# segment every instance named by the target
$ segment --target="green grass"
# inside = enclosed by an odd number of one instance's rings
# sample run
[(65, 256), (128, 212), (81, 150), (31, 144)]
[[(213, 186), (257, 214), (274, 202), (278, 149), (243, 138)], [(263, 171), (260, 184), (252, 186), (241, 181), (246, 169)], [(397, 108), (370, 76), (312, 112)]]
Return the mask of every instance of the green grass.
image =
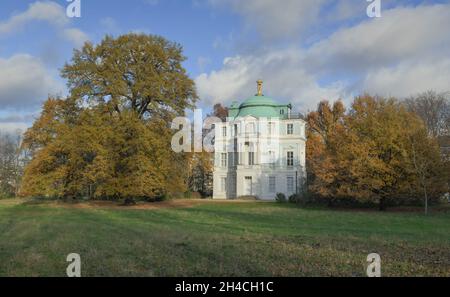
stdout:
[(382, 259), (382, 272), (384, 276), (450, 276), (450, 213), (444, 212), (433, 214), (427, 217), (419, 213), (412, 213), (352, 211), (338, 211), (318, 209), (301, 209), (294, 206), (271, 203), (201, 203), (191, 207), (148, 209), (62, 207), (54, 204), (39, 204), (19, 203), (4, 199), (0, 204), (0, 276), (65, 276), (67, 254), (75, 252), (81, 255), (83, 276), (365, 276), (366, 258), (369, 253), (378, 252)]

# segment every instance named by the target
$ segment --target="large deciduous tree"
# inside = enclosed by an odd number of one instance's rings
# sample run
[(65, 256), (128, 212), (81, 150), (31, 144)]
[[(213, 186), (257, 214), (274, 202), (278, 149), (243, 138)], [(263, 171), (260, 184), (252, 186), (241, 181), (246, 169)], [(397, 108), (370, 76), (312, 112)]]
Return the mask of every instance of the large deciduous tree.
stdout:
[[(374, 97), (367, 95), (355, 98), (349, 111), (345, 113), (342, 103), (338, 102), (332, 107), (326, 102), (320, 103), (317, 111), (308, 115), (308, 142), (307, 155), (310, 174), (310, 191), (331, 201), (335, 199), (348, 199), (359, 202), (377, 204), (382, 211), (389, 204), (401, 204), (418, 197), (418, 193), (424, 193), (426, 204), (430, 195), (436, 198), (446, 190), (442, 159), (440, 159), (439, 148), (429, 135), (422, 120), (396, 100)], [(429, 193), (432, 184), (433, 194)]]
[(162, 37), (152, 35), (136, 34), (129, 34), (114, 38), (108, 35), (96, 46), (88, 43), (80, 50), (75, 50), (71, 63), (66, 64), (62, 71), (62, 76), (67, 79), (71, 96), (79, 101), (83, 100), (93, 105), (104, 104), (108, 107), (110, 112), (120, 113), (125, 110), (134, 110), (141, 119), (148, 118), (157, 115), (167, 119), (175, 115), (183, 115), (186, 108), (192, 108), (197, 99), (194, 83), (187, 75), (182, 63), (186, 59), (183, 55), (181, 45), (169, 41)]
[(331, 203), (337, 195), (337, 187), (340, 178), (345, 178), (345, 175), (340, 175), (340, 165), (338, 161), (337, 149), (345, 137), (344, 121), (345, 111), (343, 103), (338, 100), (332, 107), (327, 100), (319, 103), (317, 111), (309, 113), (307, 117), (308, 128), (307, 135), (307, 164), (309, 180), (313, 181), (310, 186), (313, 192), (328, 199)]
[(130, 34), (116, 38), (107, 37), (97, 46), (88, 43), (80, 50), (76, 50), (71, 64), (66, 64), (61, 74), (68, 79), (70, 94), (67, 99), (50, 98), (45, 102), (41, 116), (25, 134), (24, 148), (32, 149), (33, 159), (25, 170), (24, 181), (21, 191), (23, 195), (32, 196), (110, 198), (124, 198), (128, 200), (135, 198), (155, 199), (184, 192), (186, 188), (186, 179), (187, 156), (174, 153), (171, 148), (172, 131), (169, 124), (173, 117), (184, 115), (185, 108), (193, 107), (197, 98), (193, 82), (187, 75), (181, 64), (184, 60), (181, 47), (158, 36)]

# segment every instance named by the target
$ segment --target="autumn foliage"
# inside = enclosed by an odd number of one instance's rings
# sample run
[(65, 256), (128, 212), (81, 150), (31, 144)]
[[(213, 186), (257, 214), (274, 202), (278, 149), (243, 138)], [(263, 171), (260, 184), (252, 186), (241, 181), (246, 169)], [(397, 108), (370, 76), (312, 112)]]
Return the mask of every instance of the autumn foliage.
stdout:
[(425, 124), (417, 115), (407, 110), (403, 104), (394, 99), (387, 99), (365, 95), (355, 99), (347, 112), (342, 102), (338, 101), (331, 105), (326, 100), (320, 103), (317, 110), (309, 114), (307, 118), (308, 125), (307, 164), (309, 172), (309, 189), (314, 195), (331, 203), (344, 201), (377, 205), (382, 209), (389, 205), (399, 205), (422, 199), (424, 195), (432, 200), (438, 199), (447, 189), (444, 160), (442, 160), (436, 139), (428, 135)]
[(188, 156), (174, 153), (171, 148), (172, 131), (169, 125), (173, 117), (184, 115), (184, 109), (194, 106), (197, 98), (193, 81), (189, 78), (181, 64), (184, 60), (181, 47), (158, 36), (129, 34), (114, 39), (108, 36), (97, 46), (88, 43), (80, 50), (75, 51), (72, 62), (66, 65), (62, 71), (63, 77), (67, 78), (70, 94), (68, 98), (50, 98), (45, 102), (41, 115), (26, 133), (23, 146), (33, 152), (33, 157), (25, 170), (21, 191), (21, 195), (66, 198), (83, 197), (109, 199), (123, 198), (128, 199), (141, 198), (154, 200), (186, 191)]

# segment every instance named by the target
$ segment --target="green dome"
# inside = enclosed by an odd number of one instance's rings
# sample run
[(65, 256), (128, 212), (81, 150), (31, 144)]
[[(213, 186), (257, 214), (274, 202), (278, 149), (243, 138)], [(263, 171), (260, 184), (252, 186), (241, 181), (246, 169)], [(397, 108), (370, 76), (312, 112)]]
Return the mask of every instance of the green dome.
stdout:
[(254, 96), (249, 98), (242, 103), (239, 108), (239, 112), (237, 116), (238, 117), (252, 116), (257, 117), (279, 117), (279, 111), (278, 104), (272, 99), (268, 97), (262, 96)]
[(258, 93), (254, 96), (247, 99), (241, 104), (235, 102), (230, 106), (229, 111), (229, 116), (233, 118), (243, 117), (248, 116), (252, 116), (258, 118), (264, 117), (269, 118), (285, 117), (288, 113), (289, 108), (290, 110), (290, 105), (281, 105), (276, 102), (272, 98), (264, 96), (262, 92), (262, 83), (264, 83), (260, 80), (257, 82), (258, 86)]
[(244, 101), (240, 106), (240, 108), (252, 106), (264, 106), (275, 107), (279, 105), (272, 99), (273, 98), (263, 96), (253, 96)]

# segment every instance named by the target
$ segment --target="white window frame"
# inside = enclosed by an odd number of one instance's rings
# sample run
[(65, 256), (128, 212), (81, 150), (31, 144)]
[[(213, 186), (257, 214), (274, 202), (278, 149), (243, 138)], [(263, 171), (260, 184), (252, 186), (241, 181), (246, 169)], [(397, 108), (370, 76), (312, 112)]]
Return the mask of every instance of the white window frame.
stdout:
[(293, 135), (294, 133), (294, 124), (292, 123), (288, 123), (287, 126), (287, 135)]
[(293, 167), (294, 165), (294, 152), (292, 151), (287, 151), (287, 155), (286, 153), (287, 158), (286, 163), (288, 167)]
[(275, 164), (276, 162), (276, 155), (275, 151), (270, 150), (268, 153), (269, 155), (269, 164)]
[(248, 152), (248, 165), (255, 165), (255, 152)]
[(274, 133), (275, 131), (275, 123), (273, 122), (269, 122), (268, 125), (268, 135), (272, 135), (276, 133)]
[(221, 167), (222, 167), (226, 168), (228, 163), (228, 157), (227, 153), (221, 153)]
[(294, 192), (295, 185), (294, 184), (294, 177), (292, 176), (287, 176), (286, 180), (287, 184), (287, 192), (290, 193)]
[(269, 193), (276, 193), (276, 176), (269, 176), (269, 182), (268, 180), (269, 189)]
[(221, 192), (225, 193), (227, 189), (227, 177), (221, 177), (220, 182), (220, 186)]

